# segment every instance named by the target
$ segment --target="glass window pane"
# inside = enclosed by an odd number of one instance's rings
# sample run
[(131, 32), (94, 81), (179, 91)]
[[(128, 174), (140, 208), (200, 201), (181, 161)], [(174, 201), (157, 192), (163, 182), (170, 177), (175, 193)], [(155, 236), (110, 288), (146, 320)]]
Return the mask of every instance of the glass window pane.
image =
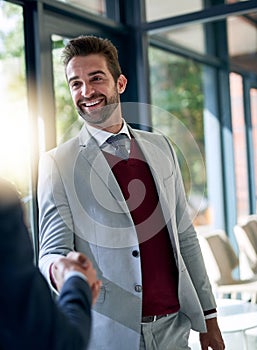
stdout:
[[(25, 204), (26, 213), (29, 217), (31, 199), (30, 176), (29, 123), (27, 105), (27, 96), (25, 74), (24, 47), (23, 26), (23, 18), (22, 7), (6, 2), (0, 2), (0, 71), (1, 77), (0, 94), (1, 108), (0, 121), (1, 125), (0, 132), (0, 176), (6, 178), (15, 184), (21, 195)], [(30, 221), (28, 216), (27, 222), (29, 226)]]
[(206, 52), (205, 38), (204, 27), (202, 24), (195, 24), (197, 25), (185, 26), (176, 29), (168, 30), (170, 31), (165, 31), (157, 35), (168, 40), (172, 43), (174, 43), (179, 46), (181, 46), (193, 51), (203, 54)]
[(244, 117), (243, 96), (243, 86), (242, 77), (239, 75), (231, 72), (230, 77), (230, 85), (231, 103), (232, 123), (234, 150), (235, 167), (236, 185), (237, 209), (238, 220), (245, 215), (249, 214), (249, 200), (247, 162), (246, 132), (245, 125)]
[[(255, 192), (256, 202), (257, 200), (257, 90), (256, 88), (252, 88), (251, 90), (250, 88), (250, 96), (251, 108), (252, 128), (253, 135), (254, 157), (254, 164), (255, 182), (255, 188), (256, 194)], [(257, 201), (256, 203), (256, 209), (257, 207)]]
[[(204, 0), (189, 0), (191, 1), (185, 0), (176, 1), (158, 0), (145, 0), (146, 12), (146, 20), (150, 22), (150, 21), (154, 21), (186, 14), (194, 12), (203, 10), (204, 9), (215, 5), (204, 4)], [(231, 4), (236, 2), (245, 1), (250, 1), (248, 0), (224, 0), (224, 3)], [(218, 4), (222, 4), (222, 1), (216, 3)]]
[(157, 0), (145, 0), (146, 12), (146, 17), (147, 21), (153, 21), (176, 16), (192, 12), (199, 11), (203, 9), (203, 0), (190, 0), (192, 1), (184, 0), (177, 1)]
[(154, 48), (150, 48), (150, 57), (151, 99), (152, 105), (160, 107), (159, 112), (155, 113), (153, 109), (152, 122), (154, 131), (160, 132), (168, 136), (175, 146), (181, 167), (183, 179), (195, 225), (209, 225), (210, 221), (208, 207), (208, 201), (206, 191), (204, 134), (203, 127), (203, 116), (204, 98), (201, 79), (202, 73), (202, 66), (192, 61)]
[(58, 1), (66, 3), (78, 8), (85, 10), (91, 13), (103, 16), (106, 16), (106, 11), (105, 0), (86, 0), (88, 1), (82, 0), (56, 0), (54, 1)]
[(65, 71), (61, 59), (61, 52), (64, 46), (64, 41), (68, 39), (59, 36), (53, 35), (52, 38), (52, 45), (53, 49), (52, 52), (54, 72), (54, 89), (55, 93), (56, 115), (57, 145), (64, 142), (77, 134), (80, 129), (82, 125), (82, 118), (79, 117), (73, 104), (71, 96), (65, 76)]
[[(228, 38), (228, 43), (230, 59), (232, 63), (240, 67), (245, 70), (257, 73), (257, 32), (256, 23), (257, 13), (253, 14), (249, 14), (244, 17), (236, 16), (238, 17), (229, 17), (227, 22)], [(248, 19), (251, 15), (255, 17), (255, 22)]]

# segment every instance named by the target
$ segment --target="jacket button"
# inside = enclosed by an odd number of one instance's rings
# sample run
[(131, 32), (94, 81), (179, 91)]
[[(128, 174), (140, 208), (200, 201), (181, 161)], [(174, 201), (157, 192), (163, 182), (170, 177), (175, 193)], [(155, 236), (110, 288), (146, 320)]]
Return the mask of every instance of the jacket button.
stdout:
[(142, 292), (142, 286), (140, 285), (136, 285), (135, 287), (135, 291), (139, 293)]
[(138, 250), (133, 250), (132, 253), (133, 257), (139, 257), (139, 255), (140, 255)]

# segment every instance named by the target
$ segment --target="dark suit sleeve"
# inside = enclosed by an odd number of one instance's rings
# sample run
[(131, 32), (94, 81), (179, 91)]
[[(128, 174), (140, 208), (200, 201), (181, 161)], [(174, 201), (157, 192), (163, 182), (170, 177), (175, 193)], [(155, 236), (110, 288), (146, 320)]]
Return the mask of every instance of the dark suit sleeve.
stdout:
[(90, 306), (91, 302), (91, 295), (88, 284), (82, 279), (76, 276), (71, 277), (65, 283), (57, 304), (53, 299), (48, 284), (39, 270), (33, 263), (33, 252), (27, 229), (23, 220), (23, 213), (19, 202), (6, 206), (0, 204), (0, 302), (0, 350), (7, 350), (85, 350), (88, 345), (91, 322)]
[(68, 317), (70, 325), (73, 325), (80, 334), (83, 339), (84, 343), (87, 344), (90, 337), (91, 325), (91, 305), (92, 299), (91, 290), (87, 282), (86, 282), (79, 277), (73, 276), (68, 279), (65, 283), (62, 289), (60, 296), (58, 300), (58, 305), (62, 312)]

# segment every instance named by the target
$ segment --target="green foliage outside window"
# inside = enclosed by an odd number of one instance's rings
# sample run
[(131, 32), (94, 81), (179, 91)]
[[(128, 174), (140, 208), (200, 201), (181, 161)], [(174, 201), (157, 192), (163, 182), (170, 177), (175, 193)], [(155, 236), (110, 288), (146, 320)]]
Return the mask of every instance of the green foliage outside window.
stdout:
[(78, 115), (74, 106), (65, 76), (65, 71), (61, 59), (61, 52), (64, 46), (64, 39), (54, 36), (53, 35), (52, 41), (53, 49), (52, 49), (54, 72), (54, 82), (56, 110), (56, 118), (57, 140), (57, 144), (62, 143), (68, 140), (72, 137), (76, 135), (80, 129), (83, 123), (81, 119)]
[[(192, 136), (199, 148), (200, 154), (204, 160), (204, 138), (203, 121), (204, 99), (202, 84), (202, 66), (192, 61), (151, 47), (149, 51), (150, 69), (151, 99), (151, 104), (166, 110), (170, 114), (153, 114), (152, 119), (153, 128), (159, 129), (172, 140), (173, 129), (172, 119), (175, 117), (181, 122)], [(203, 163), (197, 159), (190, 159), (190, 169), (188, 168), (187, 161), (183, 156), (179, 148), (175, 145), (185, 185), (186, 191), (189, 191), (192, 181), (194, 184), (195, 195), (202, 194), (206, 187), (205, 171), (202, 169)]]

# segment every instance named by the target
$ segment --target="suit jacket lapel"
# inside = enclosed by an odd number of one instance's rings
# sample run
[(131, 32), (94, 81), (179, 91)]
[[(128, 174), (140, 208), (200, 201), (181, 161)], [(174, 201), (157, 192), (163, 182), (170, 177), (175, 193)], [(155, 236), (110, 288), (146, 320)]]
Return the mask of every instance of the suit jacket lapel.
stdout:
[(94, 173), (94, 175), (100, 177), (103, 182), (112, 195), (117, 201), (124, 212), (128, 212), (128, 208), (119, 185), (115, 177), (112, 172), (108, 163), (98, 145), (95, 139), (90, 135), (85, 127), (81, 131), (79, 138), (80, 140), (81, 154), (86, 161), (90, 164), (91, 169)]

